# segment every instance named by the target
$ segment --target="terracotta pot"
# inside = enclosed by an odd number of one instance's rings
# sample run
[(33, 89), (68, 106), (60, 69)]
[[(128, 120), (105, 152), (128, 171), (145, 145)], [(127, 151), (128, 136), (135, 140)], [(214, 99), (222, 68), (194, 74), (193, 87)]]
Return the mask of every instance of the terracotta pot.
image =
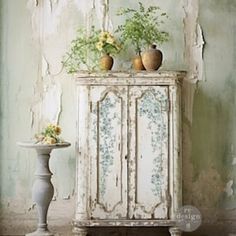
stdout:
[(140, 55), (136, 55), (132, 60), (132, 65), (134, 70), (145, 70), (143, 63), (142, 64), (142, 59)]
[(163, 57), (162, 52), (160, 50), (156, 49), (156, 45), (152, 45), (151, 48), (144, 52), (143, 51), (142, 57), (142, 61), (144, 66), (147, 71), (151, 71), (156, 70), (161, 66)]
[(103, 70), (108, 71), (106, 70), (111, 70), (113, 65), (114, 60), (113, 59), (109, 54), (107, 54), (103, 55), (100, 59), (100, 69)]

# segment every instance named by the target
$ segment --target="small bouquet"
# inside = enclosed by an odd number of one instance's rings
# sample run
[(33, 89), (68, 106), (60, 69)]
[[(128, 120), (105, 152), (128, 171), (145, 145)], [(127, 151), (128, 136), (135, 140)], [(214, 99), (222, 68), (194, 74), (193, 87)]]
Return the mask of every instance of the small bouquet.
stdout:
[(99, 35), (99, 40), (96, 44), (96, 46), (97, 50), (101, 52), (109, 55), (110, 54), (117, 54), (121, 49), (121, 47), (116, 40), (112, 34), (106, 31), (102, 31)]
[(61, 130), (60, 126), (52, 124), (49, 124), (40, 134), (36, 134), (35, 136), (36, 140), (36, 143), (41, 144), (52, 144), (61, 143), (64, 141), (58, 136), (61, 134)]

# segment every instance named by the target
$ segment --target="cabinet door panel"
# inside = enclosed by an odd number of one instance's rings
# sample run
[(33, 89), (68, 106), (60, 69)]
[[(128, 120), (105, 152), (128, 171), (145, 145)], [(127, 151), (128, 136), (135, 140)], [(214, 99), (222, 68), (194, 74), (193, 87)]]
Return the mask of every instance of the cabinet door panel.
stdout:
[(126, 159), (127, 151), (127, 91), (126, 87), (117, 87), (117, 88), (101, 86), (93, 86), (90, 91), (90, 108), (91, 112), (90, 121), (90, 126), (89, 142), (91, 157), (90, 171), (91, 183), (91, 218), (110, 219), (120, 218), (127, 216), (127, 163)]
[(130, 172), (129, 185), (129, 217), (139, 219), (143, 218), (164, 219), (168, 219), (168, 145), (168, 124), (169, 110), (168, 86), (135, 86), (130, 88), (130, 111), (129, 115), (130, 127), (130, 143), (129, 168)]

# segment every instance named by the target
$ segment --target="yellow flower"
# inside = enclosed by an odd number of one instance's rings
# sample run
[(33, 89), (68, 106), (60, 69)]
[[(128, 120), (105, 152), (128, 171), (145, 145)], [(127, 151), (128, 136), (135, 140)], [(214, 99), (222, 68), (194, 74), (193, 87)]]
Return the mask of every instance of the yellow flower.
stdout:
[(56, 143), (56, 139), (51, 137), (46, 136), (43, 141), (43, 143), (48, 144), (55, 144)]
[(49, 124), (46, 128), (47, 129), (48, 128), (49, 129), (53, 129), (54, 125), (53, 124)]
[(56, 134), (56, 135), (60, 135), (61, 133), (61, 128), (59, 126), (55, 126), (54, 129), (54, 130)]
[(96, 45), (96, 47), (100, 52), (102, 50), (103, 44), (100, 40)]
[(106, 42), (110, 44), (114, 44), (115, 42), (115, 40), (113, 36), (109, 35), (109, 38), (108, 36)]
[(100, 40), (101, 41), (106, 41), (107, 37), (111, 34), (108, 33), (110, 32), (104, 31), (100, 33), (100, 38), (99, 36)]

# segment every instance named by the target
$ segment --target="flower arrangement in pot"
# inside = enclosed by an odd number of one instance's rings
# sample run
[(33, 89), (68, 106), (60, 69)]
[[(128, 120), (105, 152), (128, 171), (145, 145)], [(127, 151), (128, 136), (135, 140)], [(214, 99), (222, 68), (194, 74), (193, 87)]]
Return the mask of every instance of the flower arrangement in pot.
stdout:
[[(156, 43), (160, 44), (169, 40), (169, 35), (167, 32), (160, 30), (160, 25), (164, 23), (163, 19), (168, 16), (162, 11), (159, 15), (160, 8), (157, 6), (150, 6), (146, 9), (141, 2), (139, 2), (139, 9), (122, 8), (118, 11), (118, 15), (127, 17), (125, 20), (124, 24), (118, 26), (117, 32), (121, 33), (121, 39), (124, 44), (130, 44), (134, 46), (135, 51), (137, 55), (133, 61), (137, 64), (133, 64), (134, 69), (140, 70), (144, 69), (151, 70), (157, 70), (161, 64), (162, 60), (162, 54), (160, 50), (156, 50)], [(146, 52), (142, 53), (142, 50), (148, 46), (152, 48)], [(149, 65), (150, 62), (155, 65)], [(155, 64), (152, 62), (155, 61)]]
[(115, 55), (116, 54), (121, 50), (121, 46), (119, 45), (117, 41), (112, 34), (106, 31), (102, 31), (99, 35), (99, 40), (96, 45), (96, 48), (103, 54), (101, 58), (100, 59), (100, 69), (103, 70), (111, 70), (114, 61), (111, 55)]
[(41, 133), (35, 135), (36, 142), (34, 143), (41, 144), (55, 144), (62, 143), (65, 141), (59, 136), (61, 133), (61, 127), (55, 124), (49, 124), (48, 126), (43, 129)]
[(100, 69), (105, 70), (110, 70), (113, 64), (113, 58), (109, 55), (114, 55), (120, 52), (121, 47), (118, 43), (114, 36), (110, 33), (106, 31), (106, 32), (100, 30), (96, 30), (94, 26), (92, 26), (89, 34), (83, 29), (79, 29), (76, 38), (72, 40), (71, 45), (69, 50), (64, 57), (62, 63), (66, 69), (67, 73), (75, 73), (83, 67), (87, 70), (92, 71), (97, 70), (100, 65)]

